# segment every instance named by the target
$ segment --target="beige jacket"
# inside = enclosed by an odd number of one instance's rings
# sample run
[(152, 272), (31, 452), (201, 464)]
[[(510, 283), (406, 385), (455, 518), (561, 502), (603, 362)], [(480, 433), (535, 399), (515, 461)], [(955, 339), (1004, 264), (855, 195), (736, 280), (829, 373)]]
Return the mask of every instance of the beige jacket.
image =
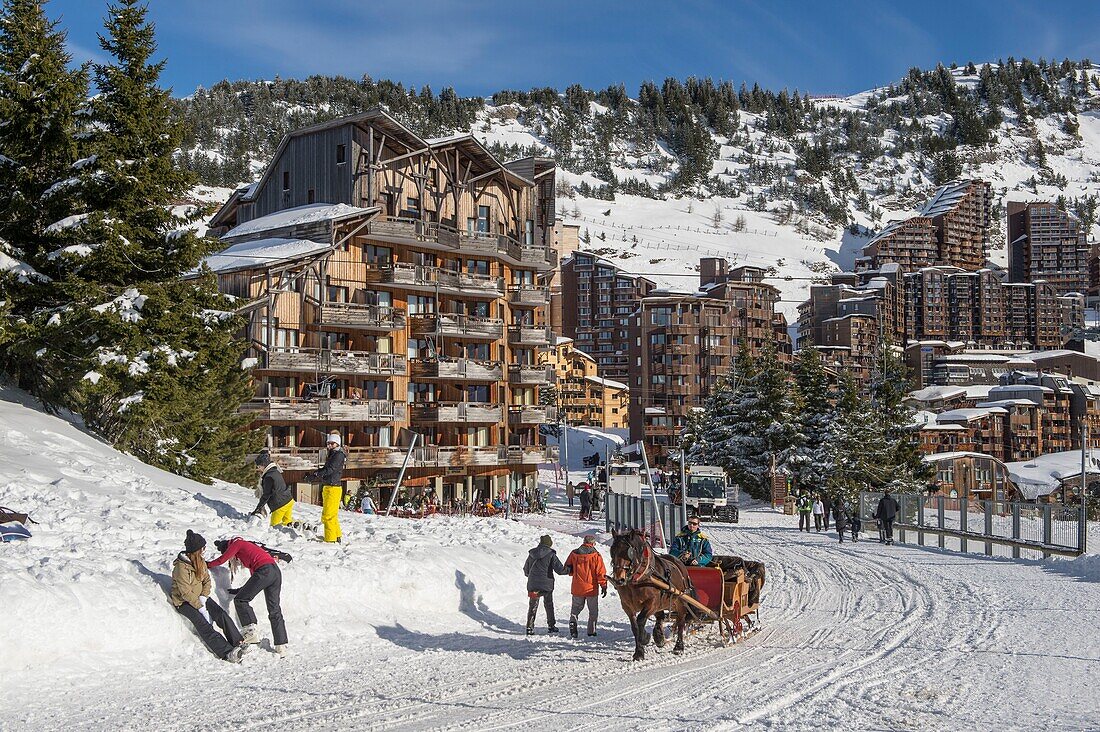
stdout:
[(199, 580), (195, 569), (186, 554), (181, 552), (174, 562), (172, 576), (172, 585), (170, 600), (174, 607), (179, 607), (185, 602), (199, 610), (202, 606), (201, 598), (210, 596), (212, 587), (209, 572), (207, 574), (205, 580)]

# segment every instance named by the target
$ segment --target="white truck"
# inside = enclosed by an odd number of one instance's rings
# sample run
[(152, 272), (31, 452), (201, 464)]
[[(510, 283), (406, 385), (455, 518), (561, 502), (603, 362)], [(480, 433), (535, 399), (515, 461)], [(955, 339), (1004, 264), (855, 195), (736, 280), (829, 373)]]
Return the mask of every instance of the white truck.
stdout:
[(641, 463), (633, 462), (612, 462), (608, 467), (607, 488), (610, 493), (638, 497), (642, 497), (642, 475), (643, 469)]
[(731, 523), (738, 522), (738, 507), (728, 499), (729, 483), (724, 469), (718, 466), (698, 465), (688, 465), (686, 469), (686, 488), (681, 499), (685, 502), (689, 516), (698, 516), (702, 519)]

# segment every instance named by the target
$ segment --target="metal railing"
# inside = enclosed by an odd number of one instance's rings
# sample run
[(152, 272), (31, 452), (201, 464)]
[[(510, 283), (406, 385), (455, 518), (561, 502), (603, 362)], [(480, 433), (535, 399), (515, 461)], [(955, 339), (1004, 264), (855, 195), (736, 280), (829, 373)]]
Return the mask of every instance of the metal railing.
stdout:
[[(1020, 557), (1023, 551), (1048, 557), (1052, 555), (1079, 556), (1087, 549), (1087, 519), (1083, 506), (1076, 504), (1014, 502), (998, 500), (964, 499), (913, 494), (900, 494), (893, 496), (900, 506), (894, 524), (899, 542), (916, 540), (919, 545), (926, 545), (927, 534), (936, 537), (937, 547), (965, 552), (981, 551), (988, 555)], [(861, 492), (859, 514), (865, 525), (878, 526), (874, 517), (881, 493)]]
[[(645, 532), (652, 546), (666, 549), (685, 522), (683, 507), (666, 503), (654, 504), (652, 499), (607, 492), (604, 496), (605, 526), (607, 532), (633, 529)], [(663, 535), (667, 543), (663, 547), (660, 540)]]

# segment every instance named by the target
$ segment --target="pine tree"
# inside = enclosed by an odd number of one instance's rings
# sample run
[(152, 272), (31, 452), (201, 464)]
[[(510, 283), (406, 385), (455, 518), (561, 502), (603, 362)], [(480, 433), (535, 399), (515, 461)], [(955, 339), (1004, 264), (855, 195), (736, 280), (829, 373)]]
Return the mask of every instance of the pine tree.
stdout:
[(837, 446), (836, 411), (833, 402), (835, 396), (817, 350), (813, 348), (804, 348), (799, 351), (795, 371), (795, 381), (798, 409), (795, 442), (787, 463), (799, 485), (815, 491), (826, 486), (835, 469), (838, 458)]
[(926, 487), (931, 470), (921, 457), (918, 434), (913, 428), (913, 410), (904, 403), (910, 386), (906, 365), (888, 341), (884, 346), (879, 368), (871, 384), (872, 401), (878, 421), (878, 428), (885, 446), (884, 465), (888, 470), (879, 485), (900, 492), (919, 492)]

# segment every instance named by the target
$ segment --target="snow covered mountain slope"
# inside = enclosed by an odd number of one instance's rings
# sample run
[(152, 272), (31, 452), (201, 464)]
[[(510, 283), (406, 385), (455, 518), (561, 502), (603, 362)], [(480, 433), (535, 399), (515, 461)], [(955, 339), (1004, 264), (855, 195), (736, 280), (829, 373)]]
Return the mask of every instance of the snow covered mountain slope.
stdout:
[[(0, 504), (28, 511), (40, 522), (31, 541), (0, 546), (0, 730), (337, 730), (543, 730), (922, 729), (1094, 729), (1100, 726), (1100, 642), (1090, 633), (1100, 601), (1100, 565), (1095, 554), (1076, 561), (1012, 561), (867, 542), (838, 545), (833, 534), (798, 534), (792, 518), (754, 507), (744, 511), (741, 526), (707, 528), (718, 551), (762, 559), (769, 569), (763, 609), (764, 629), (734, 647), (722, 647), (708, 631), (690, 636), (684, 657), (651, 648), (646, 662), (631, 663), (631, 633), (613, 592), (602, 602), (599, 637), (575, 642), (543, 633), (524, 638), (522, 624), (527, 600), (521, 568), (527, 549), (549, 530), (562, 554), (596, 524), (581, 524), (561, 502), (531, 525), (494, 519), (434, 519), (418, 522), (342, 514), (348, 546), (335, 547), (290, 538), (242, 519), (255, 500), (240, 487), (206, 487), (154, 470), (113, 451), (69, 424), (27, 408), (15, 392), (0, 397)], [(295, 560), (284, 568), (283, 601), (293, 653), (281, 661), (262, 646), (237, 666), (213, 658), (167, 603), (161, 586), (187, 527), (209, 539), (242, 533), (291, 552)], [(564, 627), (567, 589), (562, 581), (556, 594), (559, 624)], [(228, 579), (215, 568), (220, 600)], [(315, 506), (295, 510), (315, 520)], [(269, 633), (259, 600), (261, 632)]]

